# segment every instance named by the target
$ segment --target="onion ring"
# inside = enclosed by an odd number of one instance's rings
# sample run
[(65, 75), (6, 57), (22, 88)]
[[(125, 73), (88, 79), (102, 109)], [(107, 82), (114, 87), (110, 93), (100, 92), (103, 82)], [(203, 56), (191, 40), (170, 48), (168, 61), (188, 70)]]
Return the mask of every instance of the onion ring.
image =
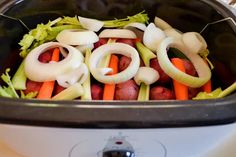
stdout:
[[(63, 44), (56, 42), (50, 42), (41, 45), (31, 51), (26, 57), (24, 67), (26, 76), (30, 79), (30, 80), (39, 82), (50, 81), (56, 80), (56, 77), (62, 75), (67, 72), (79, 67), (84, 60), (84, 58), (80, 51), (71, 46)], [(58, 62), (43, 63), (38, 60), (39, 55), (46, 51), (57, 47), (62, 47), (67, 49), (68, 50), (68, 54), (66, 58)]]
[(137, 38), (136, 34), (132, 31), (127, 29), (106, 29), (102, 31), (99, 35), (100, 38), (120, 38), (131, 39), (135, 39)]
[[(170, 76), (172, 78), (190, 87), (197, 88), (195, 87), (200, 87), (206, 83), (211, 77), (211, 71), (209, 67), (199, 55), (189, 52), (188, 50), (182, 42), (182, 44), (173, 38), (171, 37), (167, 37), (169, 38), (164, 39), (158, 47), (157, 52), (157, 57), (159, 61), (160, 66), (166, 74)], [(197, 72), (199, 77), (195, 77), (187, 74), (177, 69), (170, 61), (167, 54), (167, 48), (169, 47), (173, 47), (179, 49), (193, 64)]]
[[(136, 49), (126, 44), (122, 43), (111, 43), (109, 44), (105, 44), (94, 50), (90, 57), (89, 64), (91, 73), (95, 79), (103, 83), (110, 84), (116, 84), (124, 82), (134, 77), (138, 70), (139, 69), (140, 61), (139, 55)], [(100, 60), (104, 57), (113, 53), (117, 54), (121, 54), (131, 58), (132, 59), (131, 62), (127, 68), (127, 69), (117, 74), (113, 75), (104, 75), (104, 71), (102, 69), (98, 67)], [(106, 70), (105, 71), (110, 71), (108, 70), (110, 69)]]

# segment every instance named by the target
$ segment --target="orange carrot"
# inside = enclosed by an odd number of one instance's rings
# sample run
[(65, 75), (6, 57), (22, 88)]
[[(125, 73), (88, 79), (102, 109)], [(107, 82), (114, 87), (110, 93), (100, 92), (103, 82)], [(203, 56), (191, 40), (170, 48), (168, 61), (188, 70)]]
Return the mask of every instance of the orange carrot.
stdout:
[[(50, 99), (52, 95), (54, 87), (55, 81), (47, 81), (43, 83), (41, 87), (37, 96), (37, 99)], [(60, 52), (58, 48), (55, 48), (52, 55), (51, 60), (52, 61), (58, 62), (59, 60)]]
[[(174, 92), (175, 92), (176, 100), (188, 100), (188, 87), (185, 85), (181, 83), (176, 80), (173, 80)], [(172, 58), (171, 61), (172, 63), (175, 67), (183, 72), (185, 72), (185, 69), (183, 60), (178, 58)]]
[[(112, 100), (114, 99), (115, 91), (115, 84), (106, 84), (104, 85), (103, 100)], [(109, 64), (109, 68), (112, 68), (113, 70), (114, 71), (110, 74), (108, 75), (110, 75), (118, 73), (118, 66), (119, 60), (117, 56), (115, 55), (111, 55), (110, 63)]]
[[(202, 90), (207, 93), (211, 93), (212, 91), (212, 83), (210, 79), (206, 84), (202, 86)], [(209, 63), (205, 60), (205, 61), (207, 64)]]

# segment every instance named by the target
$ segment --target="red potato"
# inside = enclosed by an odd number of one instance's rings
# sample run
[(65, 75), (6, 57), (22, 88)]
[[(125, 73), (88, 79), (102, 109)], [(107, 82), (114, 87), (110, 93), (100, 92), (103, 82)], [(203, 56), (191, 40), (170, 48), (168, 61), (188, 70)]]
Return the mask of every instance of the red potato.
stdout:
[(47, 51), (43, 53), (39, 56), (38, 60), (43, 63), (47, 63), (51, 61), (52, 53), (52, 51)]
[(115, 100), (137, 100), (139, 91), (139, 87), (138, 86), (135, 82), (134, 80), (128, 80), (128, 81), (116, 85), (115, 98)]
[(201, 88), (190, 88), (189, 86), (188, 91), (188, 95), (189, 99), (191, 99), (197, 96), (198, 93), (201, 92)]
[(192, 76), (197, 76), (197, 72), (194, 67), (192, 63), (191, 62), (191, 61), (184, 59), (183, 58), (186, 73)]
[(159, 80), (157, 82), (160, 84), (166, 84), (170, 82), (171, 80), (171, 79), (161, 68), (157, 59), (158, 58), (155, 58), (151, 60), (150, 63), (150, 67), (154, 68), (159, 74), (160, 76)]
[(124, 43), (129, 45), (133, 47), (135, 47), (135, 40), (131, 39), (118, 39), (116, 42)]
[(175, 99), (175, 96), (173, 91), (167, 88), (160, 86), (154, 86), (156, 87), (152, 87), (150, 91), (150, 100), (171, 100)]
[(124, 70), (128, 67), (131, 61), (131, 58), (130, 58), (126, 56), (122, 56), (120, 59), (118, 67), (119, 71), (123, 71)]
[(67, 88), (65, 88), (63, 87), (58, 84), (55, 84), (55, 86), (53, 94), (56, 95), (60, 93), (61, 92)]
[(100, 38), (99, 41), (94, 44), (94, 49), (95, 49), (107, 43), (108, 41), (108, 39)]
[(29, 80), (27, 80), (26, 85), (26, 90), (24, 90), (24, 94), (28, 94), (32, 92), (39, 92), (40, 88), (41, 88), (42, 84), (41, 82), (37, 82)]
[(103, 98), (103, 87), (99, 84), (92, 84), (91, 89), (92, 100), (102, 100)]

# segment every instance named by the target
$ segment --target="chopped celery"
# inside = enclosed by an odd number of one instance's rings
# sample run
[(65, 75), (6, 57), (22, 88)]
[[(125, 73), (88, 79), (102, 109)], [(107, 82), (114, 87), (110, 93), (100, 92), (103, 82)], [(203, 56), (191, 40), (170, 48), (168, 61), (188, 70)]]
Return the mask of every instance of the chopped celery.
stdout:
[(1, 77), (4, 82), (9, 86), (7, 87), (1, 87), (0, 85), (0, 96), (10, 97), (15, 98), (19, 98), (19, 97), (16, 91), (13, 86), (12, 81), (11, 83), (11, 78), (8, 73), (9, 73), (10, 69), (9, 68), (7, 69), (6, 70), (5, 74), (2, 74)]
[(24, 61), (22, 61), (22, 62), (14, 76), (13, 75), (12, 81), (13, 87), (17, 90), (25, 90), (26, 88), (26, 84), (27, 78), (25, 74), (24, 67)]
[(150, 50), (144, 46), (141, 42), (137, 42), (136, 45), (138, 51), (141, 57), (144, 62), (145, 66), (149, 66), (150, 64), (150, 60), (157, 57), (156, 56), (151, 50)]
[(24, 99), (31, 99), (36, 97), (38, 93), (39, 92), (31, 92), (26, 95), (25, 95), (23, 91), (21, 91), (21, 98)]
[(83, 95), (84, 94), (84, 90), (80, 83), (77, 83), (69, 87), (53, 97), (52, 100), (72, 100), (77, 98)]
[[(84, 89), (84, 93), (81, 97), (81, 100), (92, 100), (91, 91), (91, 85), (90, 74), (89, 74), (86, 80), (82, 85)], [(89, 68), (89, 60), (91, 53), (91, 49), (87, 49), (85, 55), (85, 63)]]
[(148, 101), (149, 99), (150, 85), (147, 85), (143, 83), (142, 82), (139, 90), (138, 101)]
[(194, 100), (207, 99), (211, 99), (222, 98), (228, 95), (234, 91), (236, 90), (236, 82), (234, 83), (229, 87), (226, 89), (222, 91), (222, 89), (220, 88), (218, 88), (210, 93), (202, 92), (198, 93), (198, 95), (194, 98), (192, 99)]

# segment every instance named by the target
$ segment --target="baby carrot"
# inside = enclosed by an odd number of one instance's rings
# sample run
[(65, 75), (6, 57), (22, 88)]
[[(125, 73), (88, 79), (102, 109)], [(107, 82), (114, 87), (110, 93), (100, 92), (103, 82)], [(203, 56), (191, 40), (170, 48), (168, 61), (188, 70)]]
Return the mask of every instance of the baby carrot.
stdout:
[[(185, 85), (181, 83), (176, 80), (173, 80), (174, 92), (175, 92), (176, 100), (188, 100), (188, 87)], [(183, 72), (185, 72), (185, 68), (184, 65), (183, 60), (182, 60), (178, 58), (172, 58), (171, 61), (172, 63), (175, 67)]]
[[(103, 100), (112, 100), (114, 99), (115, 91), (115, 84), (106, 84), (104, 85)], [(109, 64), (109, 68), (112, 68), (113, 70), (112, 74), (110, 75), (118, 73), (118, 66), (119, 60), (117, 56), (115, 55), (111, 55), (110, 63)]]
[[(52, 95), (54, 87), (55, 81), (47, 81), (43, 83), (41, 87), (37, 96), (37, 99), (50, 99)], [(57, 62), (59, 61), (60, 53), (59, 48), (55, 48), (52, 55), (51, 60), (52, 61)]]

